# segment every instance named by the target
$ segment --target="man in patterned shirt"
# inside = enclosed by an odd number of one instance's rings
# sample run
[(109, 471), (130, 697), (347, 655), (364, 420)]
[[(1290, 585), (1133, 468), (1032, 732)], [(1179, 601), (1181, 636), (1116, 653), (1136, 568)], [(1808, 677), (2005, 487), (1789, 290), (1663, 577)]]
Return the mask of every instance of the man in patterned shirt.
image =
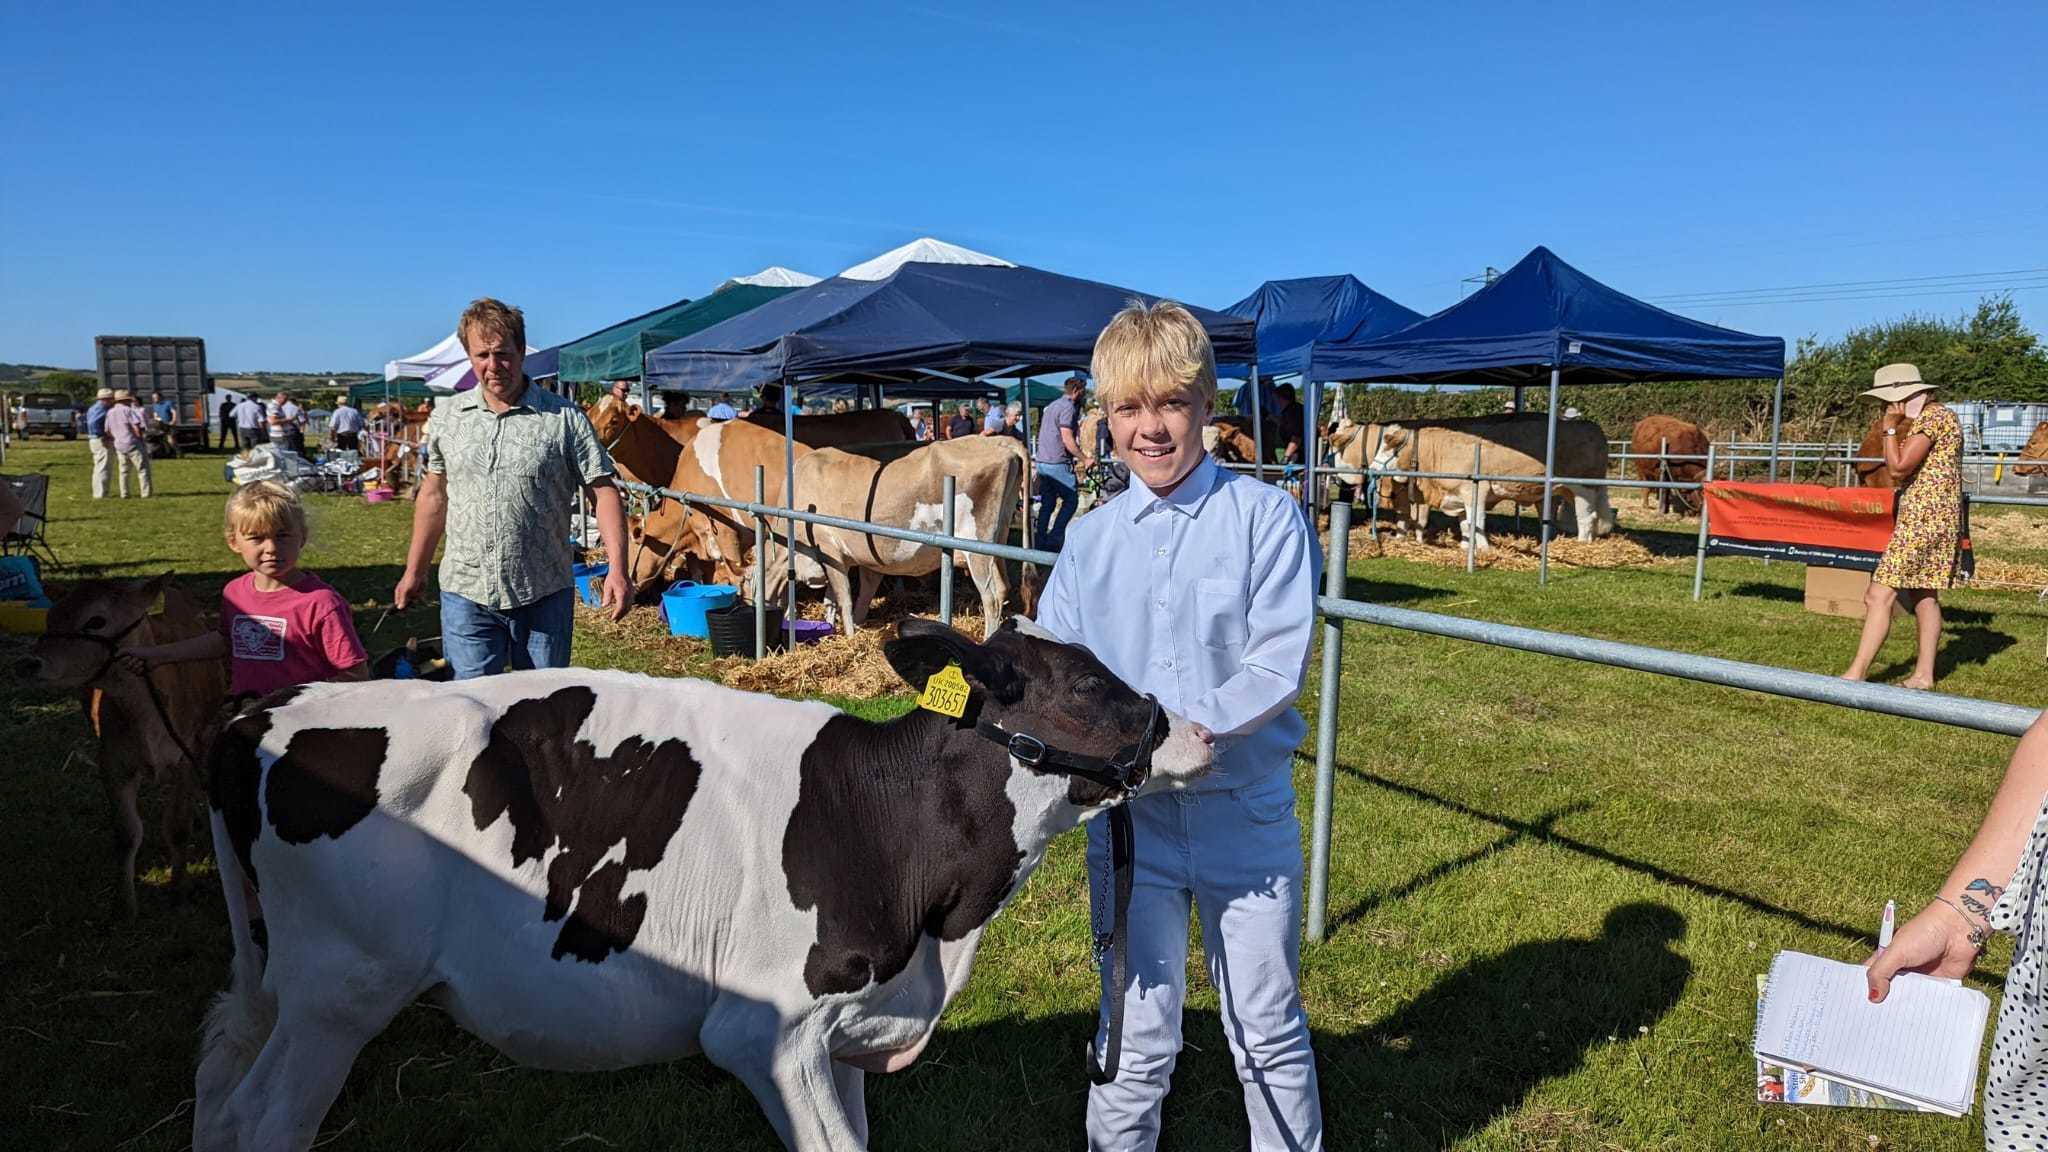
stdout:
[(465, 310), (458, 329), (478, 381), (475, 389), (438, 400), (425, 430), (428, 464), (419, 489), (411, 547), (393, 600), (401, 611), (424, 594), (428, 566), (445, 533), (447, 546), (439, 568), (443, 653), (459, 679), (514, 669), (568, 666), (575, 599), (569, 519), (578, 489), (590, 492), (610, 569), (603, 582), (602, 607), (614, 620), (624, 617), (632, 601), (625, 575), (625, 517), (612, 463), (580, 407), (530, 383), (523, 374), (524, 326), (520, 310), (484, 297)]

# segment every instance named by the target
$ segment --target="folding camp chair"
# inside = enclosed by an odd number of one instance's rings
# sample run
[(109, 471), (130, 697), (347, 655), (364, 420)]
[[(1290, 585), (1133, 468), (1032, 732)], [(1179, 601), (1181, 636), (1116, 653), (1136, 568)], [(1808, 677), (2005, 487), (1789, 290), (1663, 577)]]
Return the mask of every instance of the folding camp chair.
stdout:
[(33, 474), (0, 476), (0, 524), (6, 524), (6, 531), (0, 538), (0, 555), (40, 556), (53, 568), (62, 566), (46, 537), (49, 478), (47, 474)]

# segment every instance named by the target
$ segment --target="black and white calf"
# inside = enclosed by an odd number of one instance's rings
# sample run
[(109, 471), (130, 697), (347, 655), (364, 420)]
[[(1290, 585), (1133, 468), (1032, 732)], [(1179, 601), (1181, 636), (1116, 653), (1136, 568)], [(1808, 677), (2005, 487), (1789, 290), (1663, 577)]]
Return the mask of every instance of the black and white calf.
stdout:
[[(195, 1149), (306, 1149), (360, 1049), (414, 998), (429, 994), (466, 1028), (522, 1064), (555, 1069), (613, 1069), (701, 1053), (743, 1079), (786, 1144), (803, 1149), (860, 1148), (867, 1141), (862, 1073), (908, 1067), (967, 978), (982, 931), (1037, 864), (1050, 838), (1137, 792), (1179, 786), (1209, 770), (1211, 753), (1198, 728), (1131, 691), (1089, 654), (1016, 621), (982, 645), (938, 623), (907, 621), (886, 648), (891, 665), (913, 686), (953, 662), (973, 689), (961, 721), (923, 710), (873, 724), (824, 705), (739, 692), (709, 683), (575, 669), (536, 671), (449, 684), (391, 681), (313, 686), (274, 697), (232, 722), (214, 750), (211, 821), (236, 945), (231, 985), (210, 1011), (196, 1076)], [(262, 894), (271, 949), (266, 966), (250, 935), (241, 879), (246, 871)]]

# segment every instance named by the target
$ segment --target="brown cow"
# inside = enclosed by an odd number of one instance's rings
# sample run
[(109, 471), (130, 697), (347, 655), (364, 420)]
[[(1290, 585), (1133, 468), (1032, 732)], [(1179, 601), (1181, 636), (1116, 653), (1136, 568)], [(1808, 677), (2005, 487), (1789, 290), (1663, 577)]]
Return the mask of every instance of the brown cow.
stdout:
[(2013, 468), (2014, 474), (2023, 476), (2048, 475), (2048, 420), (2037, 424), (2020, 454), (2020, 460), (2036, 463), (2022, 463)]
[(117, 659), (120, 649), (173, 642), (204, 633), (208, 625), (167, 573), (152, 579), (83, 581), (56, 602), (48, 614), (48, 628), (19, 666), (20, 675), (50, 690), (79, 693), (98, 741), (98, 767), (113, 810), (119, 900), (127, 918), (136, 916), (135, 871), (144, 831), (138, 795), (146, 778), (162, 796), (161, 830), (170, 859), (173, 884), (181, 893), (185, 886), (185, 838), (193, 817), (200, 769), (227, 686), (225, 663), (201, 661), (158, 667), (143, 675)]
[(671, 419), (650, 416), (608, 392), (585, 411), (598, 437), (627, 479), (650, 484), (662, 483), (673, 474), (682, 446), (695, 431), (701, 416), (697, 413)]
[[(797, 463), (795, 480), (800, 509), (916, 531), (939, 532), (943, 525), (943, 481), (948, 474), (956, 480), (954, 534), (987, 542), (1006, 542), (1029, 460), (1023, 442), (1008, 436), (976, 436), (929, 443), (886, 444), (812, 451)], [(808, 583), (821, 578), (828, 584), (848, 634), (861, 622), (883, 575), (921, 576), (938, 570), (942, 557), (937, 547), (805, 523), (796, 529), (797, 575)], [(1008, 591), (1003, 562), (993, 557), (961, 552), (955, 562), (966, 567), (981, 596), (986, 632), (990, 637), (1001, 624)], [(783, 597), (789, 564), (778, 532), (756, 554), (768, 566), (767, 598), (771, 603)], [(859, 569), (859, 591), (853, 589), (852, 571)]]
[[(1853, 465), (1860, 486), (1878, 489), (1892, 489), (1899, 487), (1896, 478), (1884, 462), (1884, 443), (1883, 430), (1884, 418), (1881, 413), (1870, 427), (1855, 454), (1860, 460)], [(1911, 421), (1901, 426), (1901, 436), (1910, 434)]]
[[(1639, 420), (1632, 431), (1629, 452), (1635, 457), (1634, 468), (1639, 479), (1646, 481), (1666, 480), (1683, 483), (1698, 483), (1705, 477), (1705, 460), (1670, 460), (1660, 474), (1660, 461), (1653, 458), (1662, 449), (1671, 456), (1706, 456), (1709, 441), (1699, 426), (1669, 415), (1650, 415)], [(1645, 503), (1657, 503), (1660, 492), (1668, 491), (1672, 501), (1691, 514), (1700, 511), (1700, 492), (1644, 489)]]
[[(909, 419), (895, 409), (881, 408), (813, 415), (797, 415), (794, 421), (794, 438), (798, 444), (811, 448), (842, 447), (848, 445), (900, 442), (912, 440), (912, 428)], [(772, 411), (758, 411), (744, 418), (745, 422), (773, 431), (779, 438), (784, 430), (782, 413)]]
[(1212, 416), (1210, 423), (1204, 430), (1204, 443), (1213, 458), (1223, 463), (1249, 463), (1255, 461), (1257, 454), (1257, 444), (1252, 431), (1252, 423), (1249, 417), (1225, 414)]

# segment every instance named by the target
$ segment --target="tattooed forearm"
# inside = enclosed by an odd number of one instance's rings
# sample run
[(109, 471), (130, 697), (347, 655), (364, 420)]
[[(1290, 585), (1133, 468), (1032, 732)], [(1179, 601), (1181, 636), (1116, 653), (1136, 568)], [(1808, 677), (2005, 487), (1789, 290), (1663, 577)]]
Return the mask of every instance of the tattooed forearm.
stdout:
[(1972, 880), (1966, 885), (1960, 900), (1963, 907), (1973, 914), (1988, 920), (1991, 909), (1997, 902), (2004, 890), (2001, 886), (1995, 885), (1988, 879), (1980, 877)]

